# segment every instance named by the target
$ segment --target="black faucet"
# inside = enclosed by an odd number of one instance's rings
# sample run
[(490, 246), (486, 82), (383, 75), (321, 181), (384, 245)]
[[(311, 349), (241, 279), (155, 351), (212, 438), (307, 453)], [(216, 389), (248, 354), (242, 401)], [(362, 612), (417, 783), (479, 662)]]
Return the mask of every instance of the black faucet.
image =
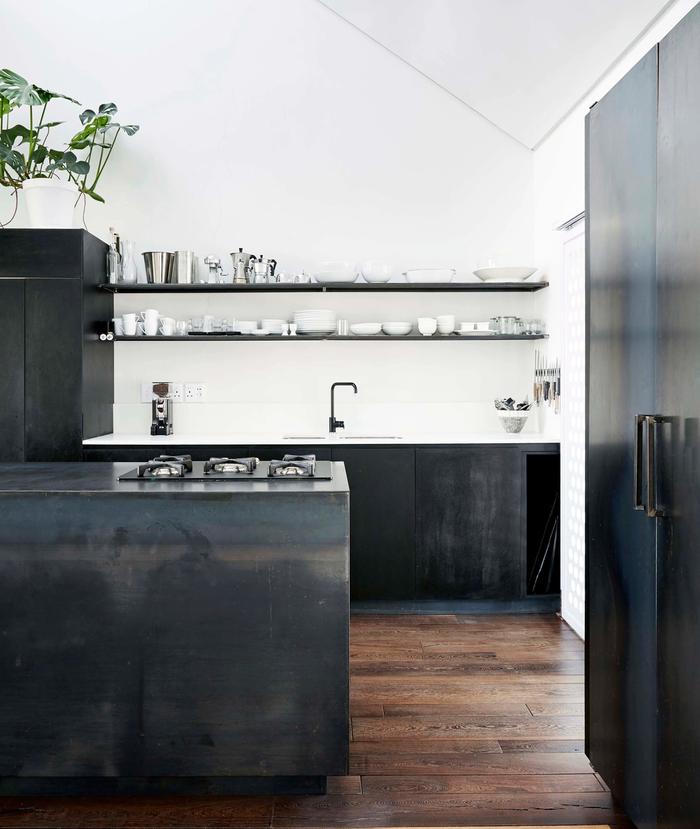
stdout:
[(353, 388), (355, 394), (357, 394), (358, 389), (354, 382), (337, 382), (332, 384), (331, 389), (331, 412), (329, 420), (329, 432), (334, 433), (339, 428), (344, 428), (345, 425), (343, 421), (336, 420), (334, 413), (334, 392), (336, 387), (341, 386), (349, 386)]

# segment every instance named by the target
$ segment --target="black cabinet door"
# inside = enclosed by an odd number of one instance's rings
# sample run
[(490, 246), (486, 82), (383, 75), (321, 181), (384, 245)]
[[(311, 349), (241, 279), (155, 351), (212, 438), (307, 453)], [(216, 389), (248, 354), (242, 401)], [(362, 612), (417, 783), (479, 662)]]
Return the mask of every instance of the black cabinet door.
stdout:
[(345, 462), (350, 486), (350, 555), (351, 599), (356, 600), (374, 600), (412, 599), (414, 595), (415, 523), (415, 453), (412, 448), (375, 446), (333, 446), (332, 460)]
[(0, 279), (0, 462), (21, 462), (25, 460), (24, 453), (24, 281), (17, 279)]
[(657, 53), (654, 49), (590, 111), (587, 124), (587, 202), (588, 384), (586, 649), (587, 754), (638, 827), (655, 826), (656, 764), (656, 555), (655, 522), (634, 505), (635, 415), (655, 413), (654, 370), (655, 350)]
[(82, 288), (80, 279), (28, 279), (25, 284), (25, 452), (27, 461), (77, 461), (82, 459)]
[(657, 426), (657, 498), (666, 515), (659, 520), (659, 558), (658, 625), (660, 739), (659, 826), (668, 829), (700, 827), (700, 693), (700, 626), (697, 619), (700, 602), (700, 511), (697, 504), (700, 487), (700, 213), (700, 11), (698, 5), (660, 44), (659, 73), (659, 118), (657, 276), (658, 293), (657, 412), (670, 420)]
[(419, 598), (513, 599), (522, 598), (524, 590), (524, 548), (521, 531), (524, 493), (522, 454), (516, 447), (475, 446), (422, 448), (416, 449), (416, 591)]

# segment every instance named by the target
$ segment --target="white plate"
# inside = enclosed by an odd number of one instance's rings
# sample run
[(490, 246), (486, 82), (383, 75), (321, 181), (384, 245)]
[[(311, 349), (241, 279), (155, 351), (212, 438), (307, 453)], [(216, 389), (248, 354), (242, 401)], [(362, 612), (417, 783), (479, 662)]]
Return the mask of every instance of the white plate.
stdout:
[(462, 337), (487, 337), (491, 334), (495, 334), (495, 331), (473, 331), (470, 329), (465, 331), (459, 327), (455, 333)]
[(481, 280), (487, 282), (517, 282), (524, 281), (534, 274), (538, 269), (534, 267), (522, 266), (517, 266), (513, 267), (488, 267), (475, 269), (473, 273)]

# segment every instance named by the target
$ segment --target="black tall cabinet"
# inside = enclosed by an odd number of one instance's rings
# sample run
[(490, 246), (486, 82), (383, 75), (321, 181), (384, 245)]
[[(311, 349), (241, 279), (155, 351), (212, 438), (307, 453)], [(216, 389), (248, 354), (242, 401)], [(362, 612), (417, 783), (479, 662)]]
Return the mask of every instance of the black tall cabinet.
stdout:
[(59, 461), (82, 460), (82, 439), (112, 432), (113, 368), (112, 344), (99, 341), (99, 333), (112, 314), (112, 298), (96, 286), (105, 281), (106, 244), (83, 230), (5, 230), (0, 231), (0, 420), (0, 461)]
[(698, 504), (700, 473), (700, 102), (700, 6), (696, 8), (589, 113), (587, 125), (588, 308), (587, 587), (587, 753), (639, 829), (689, 829), (700, 825), (700, 623), (700, 511)]

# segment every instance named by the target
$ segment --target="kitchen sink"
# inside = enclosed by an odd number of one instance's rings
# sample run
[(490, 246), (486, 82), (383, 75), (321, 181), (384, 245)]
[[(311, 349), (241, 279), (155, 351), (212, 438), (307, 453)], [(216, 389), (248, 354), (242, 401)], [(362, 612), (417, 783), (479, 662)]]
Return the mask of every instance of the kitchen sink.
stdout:
[(390, 435), (338, 435), (337, 438), (344, 440), (399, 440), (404, 439), (400, 436)]
[(313, 442), (326, 440), (332, 437), (342, 440), (401, 440), (403, 436), (389, 435), (357, 435), (353, 434), (343, 435), (338, 434), (332, 435), (283, 435), (282, 440), (294, 440), (304, 442)]

